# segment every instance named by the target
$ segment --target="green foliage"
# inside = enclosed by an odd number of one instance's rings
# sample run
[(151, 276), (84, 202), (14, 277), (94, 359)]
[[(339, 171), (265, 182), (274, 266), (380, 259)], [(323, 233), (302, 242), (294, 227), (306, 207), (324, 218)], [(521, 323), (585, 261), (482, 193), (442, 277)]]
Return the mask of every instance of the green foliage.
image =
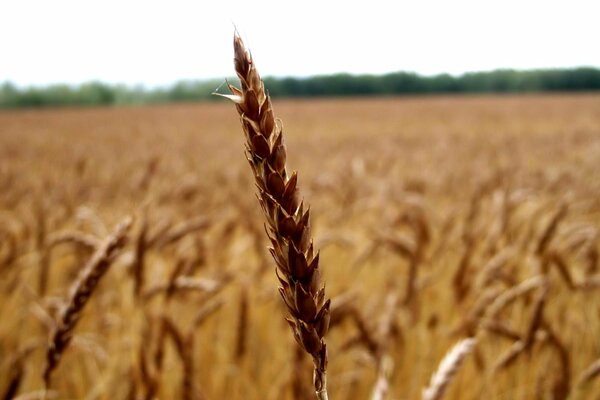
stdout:
[[(554, 69), (521, 71), (505, 69), (488, 72), (468, 73), (457, 77), (446, 74), (431, 76), (421, 76), (414, 73), (398, 72), (378, 76), (372, 75), (360, 75), (338, 74), (305, 78), (266, 78), (265, 84), (270, 94), (274, 97), (362, 96), (449, 93), (504, 93), (562, 91), (587, 91), (600, 90), (600, 69), (585, 67), (573, 69)], [(9, 82), (0, 85), (0, 108), (63, 106), (115, 105), (203, 101), (214, 99), (213, 93), (224, 81), (181, 81), (167, 88), (148, 89), (140, 86), (109, 85), (98, 82), (86, 83), (76, 87), (60, 84), (41, 88), (37, 87), (19, 88)]]

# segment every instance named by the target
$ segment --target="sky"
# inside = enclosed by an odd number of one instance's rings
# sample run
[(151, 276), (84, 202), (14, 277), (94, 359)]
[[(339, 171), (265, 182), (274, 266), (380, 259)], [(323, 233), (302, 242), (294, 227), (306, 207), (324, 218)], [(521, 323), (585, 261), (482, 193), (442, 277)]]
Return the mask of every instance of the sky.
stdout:
[(45, 0), (0, 0), (0, 82), (10, 81), (20, 86), (37, 86), (58, 83), (77, 84), (92, 80), (150, 87), (165, 86), (182, 79), (220, 79), (233, 75), (232, 37), (236, 28), (251, 51), (262, 76), (307, 76), (342, 72), (378, 74), (402, 70), (428, 75), (443, 73), (457, 74), (501, 68), (523, 69), (586, 66), (600, 67), (600, 4), (597, 0), (529, 1), (525, 0), (479, 1), (454, 0), (366, 1), (252, 1), (209, 1)]

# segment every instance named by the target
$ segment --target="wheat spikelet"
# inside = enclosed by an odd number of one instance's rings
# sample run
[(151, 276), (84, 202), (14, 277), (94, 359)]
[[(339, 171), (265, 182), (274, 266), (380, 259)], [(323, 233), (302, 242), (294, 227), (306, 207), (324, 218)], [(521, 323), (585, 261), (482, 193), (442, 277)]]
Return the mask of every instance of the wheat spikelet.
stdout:
[(104, 240), (92, 256), (71, 288), (67, 305), (61, 312), (57, 326), (52, 335), (46, 356), (47, 364), (42, 375), (47, 389), (50, 385), (51, 373), (58, 366), (61, 356), (71, 341), (73, 331), (81, 315), (82, 311), (96, 287), (99, 281), (107, 271), (118, 252), (125, 245), (126, 235), (132, 223), (131, 219), (127, 218), (115, 229), (114, 233)]
[(281, 124), (276, 122), (271, 102), (249, 52), (245, 48), (241, 38), (235, 34), (234, 41), (234, 60), (236, 72), (241, 82), (241, 90), (229, 85), (232, 94), (226, 96), (235, 102), (246, 138), (247, 157), (253, 172), (259, 193), (259, 200), (268, 224), (268, 235), (272, 245), (271, 253), (277, 265), (277, 274), (280, 284), (279, 291), (291, 316), (287, 320), (299, 345), (312, 357), (314, 365), (314, 387), (318, 399), (327, 399), (326, 383), (327, 349), (324, 338), (328, 328), (330, 316), (330, 300), (325, 300), (325, 290), (320, 277), (319, 254), (315, 251), (311, 237), (309, 211), (303, 204), (297, 184), (297, 173), (289, 174), (286, 165), (286, 148), (284, 144)]
[(447, 388), (454, 378), (467, 355), (472, 352), (476, 343), (476, 339), (472, 338), (467, 338), (462, 340), (458, 343), (448, 352), (439, 365), (437, 370), (432, 376), (429, 386), (423, 391), (422, 396), (423, 400), (440, 400), (442, 399)]

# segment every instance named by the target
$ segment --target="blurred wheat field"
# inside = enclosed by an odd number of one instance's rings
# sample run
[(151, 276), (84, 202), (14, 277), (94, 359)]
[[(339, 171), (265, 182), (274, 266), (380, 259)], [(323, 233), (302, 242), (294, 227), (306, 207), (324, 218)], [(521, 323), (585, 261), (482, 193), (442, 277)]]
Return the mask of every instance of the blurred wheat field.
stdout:
[[(311, 208), (315, 246), (321, 250), (322, 272), (332, 304), (331, 326), (327, 338), (329, 353), (329, 392), (332, 399), (369, 399), (379, 375), (390, 381), (389, 399), (418, 399), (443, 356), (463, 337), (477, 336), (477, 343), (447, 390), (446, 399), (600, 399), (599, 372), (587, 369), (600, 357), (600, 166), (600, 94), (547, 95), (392, 98), (380, 99), (274, 100), (274, 110), (282, 120), (288, 148), (288, 165), (299, 172), (299, 185)], [(0, 395), (9, 398), (42, 390), (48, 340), (73, 282), (95, 248), (126, 215), (134, 218), (127, 242), (94, 292), (54, 373), (48, 399), (311, 399), (311, 361), (298, 350), (286, 323), (251, 173), (247, 167), (239, 121), (230, 103), (189, 105), (0, 112)], [(528, 279), (532, 286), (492, 314), (501, 297)]]

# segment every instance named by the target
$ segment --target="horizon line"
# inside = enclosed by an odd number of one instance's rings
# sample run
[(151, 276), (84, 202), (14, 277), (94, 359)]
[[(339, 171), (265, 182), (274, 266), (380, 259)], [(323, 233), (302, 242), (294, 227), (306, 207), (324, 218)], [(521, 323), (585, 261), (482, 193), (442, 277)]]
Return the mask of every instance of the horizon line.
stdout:
[[(443, 72), (427, 74), (409, 70), (398, 70), (380, 73), (359, 73), (343, 71), (328, 73), (323, 73), (304, 75), (267, 75), (262, 78), (268, 80), (272, 79), (277, 80), (289, 79), (306, 80), (317, 78), (325, 78), (338, 76), (357, 77), (382, 77), (397, 74), (403, 74), (414, 75), (421, 78), (433, 78), (443, 76), (447, 76), (453, 78), (460, 78), (469, 75), (482, 74), (506, 71), (509, 72), (518, 72), (563, 71), (572, 70), (589, 69), (600, 71), (600, 66), (588, 65), (580, 65), (565, 67), (543, 67), (523, 68), (501, 67), (483, 70), (474, 70), (457, 73)], [(24, 84), (8, 79), (4, 79), (0, 81), (0, 88), (8, 85), (12, 86), (19, 90), (36, 89), (44, 89), (52, 87), (65, 86), (71, 88), (75, 88), (83, 86), (87, 84), (100, 84), (112, 87), (124, 87), (129, 89), (154, 90), (168, 89), (178, 84), (185, 83), (209, 83), (225, 81), (238, 78), (234, 76), (225, 76), (223, 77), (190, 77), (177, 79), (173, 80), (168, 83), (161, 83), (153, 84), (145, 82), (133, 82), (113, 81), (94, 78), (76, 82), (55, 81), (44, 83), (32, 83)]]

